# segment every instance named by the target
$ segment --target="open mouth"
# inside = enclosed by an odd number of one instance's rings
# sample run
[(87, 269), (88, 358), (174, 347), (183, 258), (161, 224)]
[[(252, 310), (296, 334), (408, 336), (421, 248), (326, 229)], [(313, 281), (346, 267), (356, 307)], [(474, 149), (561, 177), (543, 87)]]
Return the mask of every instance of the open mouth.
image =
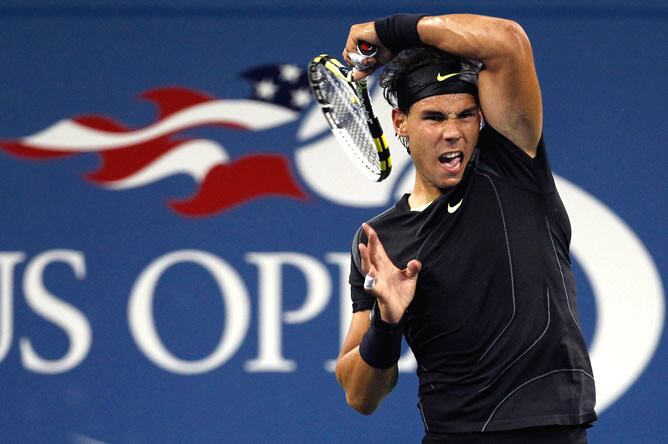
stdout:
[(438, 160), (440, 164), (451, 170), (454, 170), (460, 167), (463, 161), (464, 157), (464, 153), (460, 151), (452, 152), (445, 153), (439, 156)]

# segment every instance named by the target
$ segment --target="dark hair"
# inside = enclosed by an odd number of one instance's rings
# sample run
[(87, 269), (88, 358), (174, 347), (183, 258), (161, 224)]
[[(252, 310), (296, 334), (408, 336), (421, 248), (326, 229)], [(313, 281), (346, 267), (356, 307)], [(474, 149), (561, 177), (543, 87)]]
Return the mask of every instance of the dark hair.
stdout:
[[(466, 60), (441, 51), (432, 47), (418, 47), (404, 50), (399, 53), (385, 68), (380, 77), (380, 85), (383, 89), (384, 97), (392, 107), (397, 108), (404, 113), (408, 113), (410, 105), (404, 106), (405, 110), (399, 107), (398, 92), (401, 83), (405, 78), (421, 68), (429, 66), (455, 66), (464, 74), (458, 79), (470, 85), (477, 85), (477, 77), (482, 65), (478, 62)], [(477, 91), (474, 95), (477, 101)]]

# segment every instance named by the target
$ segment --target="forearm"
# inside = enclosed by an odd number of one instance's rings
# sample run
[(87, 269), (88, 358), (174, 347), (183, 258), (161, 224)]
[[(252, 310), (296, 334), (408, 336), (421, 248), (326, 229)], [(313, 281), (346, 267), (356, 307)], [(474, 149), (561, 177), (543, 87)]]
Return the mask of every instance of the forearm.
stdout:
[(359, 353), (359, 347), (356, 347), (338, 359), (336, 367), (336, 378), (345, 391), (347, 403), (354, 409), (363, 414), (368, 415), (374, 412), (382, 399), (393, 390), (396, 385), (398, 377), (397, 364), (387, 369), (379, 369), (369, 366), (361, 357)]
[(458, 14), (435, 17), (424, 17), (418, 22), (417, 29), (421, 42), (457, 56), (476, 60), (482, 62), (486, 69), (480, 72), (478, 83), (479, 102), (487, 122), (532, 157), (536, 156), (536, 148), (542, 133), (542, 99), (530, 42), (526, 34), (519, 24), (509, 20), (476, 15)]
[(510, 60), (521, 60), (527, 57), (532, 59), (530, 46), (528, 38), (519, 24), (509, 20), (485, 16), (469, 14), (454, 14), (448, 15), (423, 17), (418, 23), (418, 34), (422, 43), (461, 57), (482, 61), (488, 68), (495, 65), (499, 61), (506, 64)]

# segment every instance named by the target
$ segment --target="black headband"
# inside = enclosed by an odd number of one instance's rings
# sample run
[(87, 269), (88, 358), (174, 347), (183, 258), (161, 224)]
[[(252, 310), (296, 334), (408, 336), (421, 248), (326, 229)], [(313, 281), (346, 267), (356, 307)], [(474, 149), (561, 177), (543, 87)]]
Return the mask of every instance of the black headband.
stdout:
[(468, 93), (477, 96), (476, 72), (468, 66), (464, 64), (448, 64), (443, 66), (431, 65), (424, 66), (419, 68), (402, 78), (397, 87), (397, 105), (400, 110), (406, 110), (414, 103), (427, 97), (444, 94)]

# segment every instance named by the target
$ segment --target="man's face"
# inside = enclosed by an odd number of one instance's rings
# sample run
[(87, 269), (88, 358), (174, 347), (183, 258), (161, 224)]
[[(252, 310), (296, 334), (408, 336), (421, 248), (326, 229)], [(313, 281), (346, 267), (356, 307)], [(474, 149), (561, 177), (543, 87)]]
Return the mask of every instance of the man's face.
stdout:
[(397, 135), (408, 137), (411, 156), (416, 169), (416, 186), (429, 191), (441, 190), (457, 185), (461, 179), (478, 140), (482, 115), (474, 96), (466, 93), (431, 96), (414, 103), (407, 114), (394, 110), (393, 118)]

